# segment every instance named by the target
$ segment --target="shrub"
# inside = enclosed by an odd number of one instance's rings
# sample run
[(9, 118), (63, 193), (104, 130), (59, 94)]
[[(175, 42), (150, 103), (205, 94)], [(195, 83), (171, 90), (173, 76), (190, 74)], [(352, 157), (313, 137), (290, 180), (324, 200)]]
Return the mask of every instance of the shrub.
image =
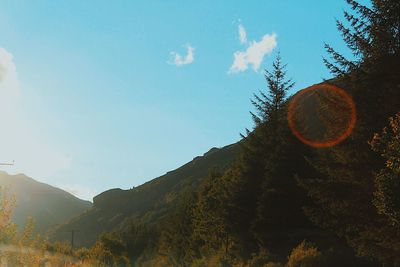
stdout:
[(287, 267), (317, 267), (321, 266), (322, 256), (318, 249), (310, 244), (309, 244), (304, 241), (303, 242), (299, 244), (296, 248), (294, 248), (288, 258)]

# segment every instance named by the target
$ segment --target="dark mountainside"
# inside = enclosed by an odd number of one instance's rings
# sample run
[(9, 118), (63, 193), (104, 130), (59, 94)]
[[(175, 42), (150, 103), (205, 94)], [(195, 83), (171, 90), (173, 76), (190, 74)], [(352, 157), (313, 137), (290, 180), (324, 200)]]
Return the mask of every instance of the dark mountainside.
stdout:
[(5, 172), (0, 172), (0, 186), (5, 188), (10, 196), (15, 196), (15, 208), (13, 214), (13, 221), (19, 226), (19, 230), (24, 227), (28, 217), (32, 217), (35, 221), (35, 232), (44, 233), (54, 226), (62, 223), (80, 214), (91, 207), (92, 203), (78, 198), (67, 192), (55, 187), (42, 183), (38, 182), (33, 179), (22, 174), (14, 175), (10, 175)]
[(154, 223), (167, 214), (176, 203), (185, 191), (194, 191), (202, 180), (208, 174), (211, 169), (216, 168), (220, 171), (225, 171), (239, 154), (239, 143), (219, 148), (213, 148), (202, 156), (195, 157), (193, 160), (177, 169), (169, 172), (144, 184), (129, 190), (115, 189), (111, 189), (96, 196), (92, 208), (69, 222), (61, 226), (51, 235), (51, 239), (61, 241), (70, 241), (70, 235), (67, 231), (74, 229), (79, 230), (75, 242), (77, 246), (89, 246), (93, 245), (101, 233), (110, 231), (123, 230), (124, 226), (132, 219), (139, 219), (146, 223)]

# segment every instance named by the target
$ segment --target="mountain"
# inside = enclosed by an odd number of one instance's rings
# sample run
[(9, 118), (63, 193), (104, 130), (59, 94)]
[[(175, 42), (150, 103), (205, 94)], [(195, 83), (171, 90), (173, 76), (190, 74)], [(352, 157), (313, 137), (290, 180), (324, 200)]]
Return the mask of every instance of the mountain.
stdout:
[(24, 226), (28, 217), (32, 217), (35, 221), (35, 232), (40, 233), (44, 233), (52, 227), (65, 222), (74, 217), (91, 208), (92, 203), (88, 201), (82, 200), (63, 190), (35, 180), (22, 174), (10, 175), (5, 172), (0, 171), (0, 186), (4, 188), (9, 196), (15, 197), (15, 206), (12, 220), (18, 225), (20, 229)]
[[(123, 231), (129, 224), (133, 220), (149, 225), (156, 222), (171, 211), (177, 200), (186, 192), (193, 192), (201, 182), (202, 178), (206, 177), (211, 169), (216, 168), (222, 171), (226, 170), (239, 154), (240, 150), (240, 144), (236, 143), (220, 148), (212, 148), (201, 156), (196, 157), (191, 161), (179, 168), (132, 189), (125, 190), (118, 188), (108, 190), (94, 197), (93, 202), (93, 207), (89, 210), (57, 228), (51, 235), (51, 239), (55, 241), (69, 241), (70, 237), (69, 231), (74, 230), (80, 231), (76, 234), (75, 243), (78, 246), (92, 246), (102, 232)], [(302, 106), (307, 108), (295, 112), (301, 115), (307, 114), (307, 116), (313, 115), (320, 104), (317, 102), (320, 100), (307, 94), (304, 98), (300, 99)], [(311, 126), (315, 124), (315, 116), (313, 116), (314, 121), (308, 122)], [(323, 91), (319, 94), (325, 95)]]
[(50, 238), (54, 240), (68, 241), (70, 236), (67, 232), (73, 229), (79, 231), (74, 242), (78, 246), (88, 246), (93, 245), (99, 235), (103, 232), (121, 229), (128, 220), (140, 218), (143, 221), (149, 221), (154, 222), (163, 217), (174, 205), (179, 198), (185, 192), (195, 190), (200, 182), (202, 178), (206, 177), (211, 169), (216, 168), (222, 171), (226, 169), (234, 160), (239, 155), (240, 145), (237, 143), (220, 148), (213, 148), (202, 156), (195, 157), (193, 160), (177, 169), (137, 187), (128, 190), (116, 189), (112, 189), (104, 192), (94, 197), (93, 207), (89, 210), (65, 224), (57, 228)]

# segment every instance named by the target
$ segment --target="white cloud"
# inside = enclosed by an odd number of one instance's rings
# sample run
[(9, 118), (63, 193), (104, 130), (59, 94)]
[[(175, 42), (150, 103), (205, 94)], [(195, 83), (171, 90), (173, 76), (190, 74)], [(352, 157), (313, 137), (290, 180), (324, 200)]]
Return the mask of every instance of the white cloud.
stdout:
[(243, 25), (241, 23), (238, 27), (239, 37), (241, 45), (242, 44), (246, 44), (247, 42), (247, 38), (245, 29)]
[(171, 58), (168, 62), (168, 63), (173, 65), (180, 66), (189, 64), (193, 63), (194, 59), (194, 50), (195, 50), (192, 46), (188, 45), (186, 45), (187, 52), (186, 56), (183, 56), (178, 53), (173, 51), (173, 52), (170, 53), (171, 57)]
[(30, 99), (25, 99), (18, 77), (17, 69), (13, 59), (13, 55), (3, 48), (0, 48), (0, 123), (1, 127), (0, 136), (0, 162), (7, 162), (15, 160), (15, 167), (2, 167), (2, 169), (10, 173), (24, 173), (34, 178), (42, 180), (49, 180), (54, 173), (69, 167), (71, 160), (49, 144), (41, 130), (40, 126), (27, 117), (21, 100), (28, 101)]
[(275, 33), (269, 34), (264, 35), (259, 42), (255, 41), (248, 42), (246, 36), (246, 32), (243, 26), (239, 24), (239, 37), (242, 44), (247, 44), (247, 47), (245, 51), (236, 51), (234, 54), (234, 61), (229, 70), (228, 73), (236, 73), (244, 71), (248, 69), (250, 64), (254, 71), (258, 71), (263, 60), (266, 55), (270, 54), (277, 45), (277, 36)]

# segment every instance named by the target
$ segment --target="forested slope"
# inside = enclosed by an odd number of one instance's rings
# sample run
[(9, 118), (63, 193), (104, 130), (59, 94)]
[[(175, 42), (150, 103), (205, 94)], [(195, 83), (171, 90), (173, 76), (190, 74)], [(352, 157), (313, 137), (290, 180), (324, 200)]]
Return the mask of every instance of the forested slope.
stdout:
[(104, 192), (94, 197), (93, 208), (62, 226), (58, 228), (52, 236), (53, 240), (69, 240), (68, 231), (72, 229), (79, 229), (76, 240), (76, 245), (93, 245), (100, 234), (107, 231), (118, 230), (128, 221), (132, 219), (142, 219), (149, 223), (154, 222), (167, 213), (185, 191), (194, 191), (202, 180), (208, 173), (211, 169), (215, 168), (221, 171), (225, 170), (234, 160), (239, 154), (239, 144), (235, 144), (220, 148), (213, 148), (202, 156), (196, 157), (191, 161), (177, 169), (137, 187), (128, 190), (116, 189), (112, 189)]

